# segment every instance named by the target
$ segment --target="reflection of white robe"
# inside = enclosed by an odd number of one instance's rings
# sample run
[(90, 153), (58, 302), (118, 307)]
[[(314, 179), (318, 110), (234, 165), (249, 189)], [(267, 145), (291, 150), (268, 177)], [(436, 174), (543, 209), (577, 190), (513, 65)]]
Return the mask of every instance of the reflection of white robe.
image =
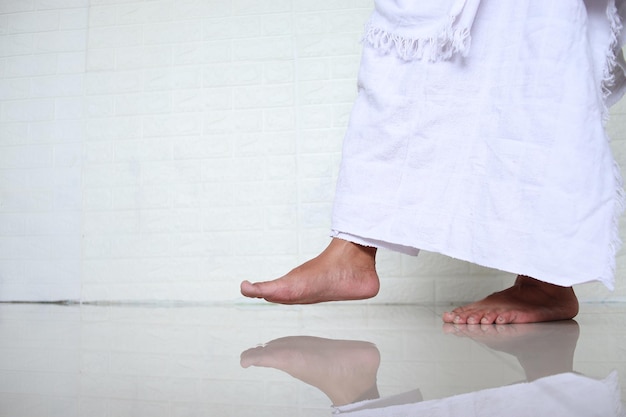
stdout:
[(530, 383), (517, 384), (460, 395), (442, 399), (379, 408), (376, 401), (368, 401), (335, 408), (333, 414), (348, 417), (390, 417), (394, 416), (413, 417), (533, 417), (625, 417), (620, 397), (620, 390), (616, 371), (604, 380), (600, 381), (571, 373), (557, 375), (539, 379)]
[(617, 221), (622, 205), (621, 181), (610, 151), (603, 123), (608, 106), (621, 96), (624, 78), (617, 47), (622, 28), (614, 0), (481, 0), (472, 24), (470, 49), (437, 61), (405, 52), (411, 36), (411, 4), (410, 0), (376, 0), (376, 7), (366, 35), (359, 78), (359, 91), (346, 135), (333, 215), (333, 235), (362, 244), (415, 253), (421, 248), (464, 260), (566, 286), (598, 279), (612, 289), (615, 250), (619, 244)]

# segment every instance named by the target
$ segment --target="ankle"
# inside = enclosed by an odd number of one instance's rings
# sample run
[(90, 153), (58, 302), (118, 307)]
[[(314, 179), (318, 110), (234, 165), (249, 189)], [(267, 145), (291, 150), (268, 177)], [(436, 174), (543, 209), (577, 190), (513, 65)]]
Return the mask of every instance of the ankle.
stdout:
[(338, 238), (333, 238), (328, 247), (327, 246), (327, 251), (336, 256), (342, 258), (365, 260), (374, 260), (377, 252), (377, 248), (368, 246), (361, 245), (356, 243)]
[(528, 289), (532, 291), (538, 291), (544, 294), (544, 296), (554, 299), (561, 300), (565, 300), (573, 306), (574, 305), (578, 306), (578, 301), (575, 293), (572, 287), (566, 287), (544, 282), (528, 276), (519, 275), (516, 280), (514, 285), (522, 290), (524, 289)]
[(521, 287), (536, 287), (541, 289), (547, 292), (560, 292), (572, 289), (572, 287), (567, 287), (549, 283), (544, 281), (539, 280), (529, 276), (522, 275), (518, 275), (515, 281), (514, 285)]

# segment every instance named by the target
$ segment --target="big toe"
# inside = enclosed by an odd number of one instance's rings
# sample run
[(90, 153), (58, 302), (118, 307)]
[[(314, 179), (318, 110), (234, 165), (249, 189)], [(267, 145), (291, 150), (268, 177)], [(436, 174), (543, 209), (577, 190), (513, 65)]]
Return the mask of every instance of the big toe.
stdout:
[(258, 285), (254, 284), (249, 281), (246, 280), (242, 282), (240, 286), (240, 290), (242, 294), (243, 295), (247, 297), (262, 297), (262, 292)]
[(446, 323), (453, 323), (455, 318), (457, 314), (454, 312), (444, 312), (442, 316), (443, 321)]

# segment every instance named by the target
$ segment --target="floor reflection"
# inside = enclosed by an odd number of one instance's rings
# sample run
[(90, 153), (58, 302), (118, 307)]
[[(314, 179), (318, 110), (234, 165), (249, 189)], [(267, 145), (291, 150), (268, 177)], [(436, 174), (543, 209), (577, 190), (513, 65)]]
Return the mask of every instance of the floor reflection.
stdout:
[(515, 356), (525, 373), (528, 382), (541, 378), (562, 373), (573, 372), (574, 355), (580, 332), (580, 328), (576, 320), (569, 320), (550, 323), (495, 325), (464, 325), (444, 324), (443, 329), (444, 333), (469, 338), (482, 344), (492, 350), (503, 352)]
[(300, 380), (321, 390), (331, 401), (335, 405), (345, 405), (361, 401), (380, 398), (376, 381), (377, 373), (380, 363), (380, 353), (374, 344), (367, 342), (347, 340), (336, 340), (306, 336), (294, 336), (276, 339), (264, 345), (249, 349), (241, 354), (241, 365), (245, 368), (252, 366), (267, 367), (279, 369)]
[(617, 376), (626, 375), (626, 305), (585, 305), (575, 321), (539, 325), (475, 326), (443, 326), (435, 306), (336, 304), (314, 306), (91, 305), (73, 306), (0, 304), (0, 417), (212, 417), (314, 417), (334, 414), (360, 417), (449, 416), (588, 416), (615, 417), (621, 412), (620, 398), (626, 398), (626, 391), (620, 390)]
[[(380, 398), (376, 380), (381, 356), (375, 345), (369, 342), (352, 340), (337, 340), (306, 336), (283, 337), (244, 351), (241, 356), (241, 367), (262, 367), (280, 370), (322, 391), (333, 404), (333, 414), (358, 417), (408, 416), (459, 417), (490, 416), (527, 416), (621, 417), (625, 416), (620, 397), (620, 388), (616, 371), (600, 381), (574, 372), (574, 355), (580, 332), (579, 324), (573, 320), (561, 322), (519, 325), (444, 325), (443, 332), (449, 335), (472, 339), (493, 351), (502, 352), (515, 357), (524, 371), (526, 379), (512, 384), (423, 402), (419, 388), (399, 395)], [(479, 379), (481, 374), (472, 376)]]

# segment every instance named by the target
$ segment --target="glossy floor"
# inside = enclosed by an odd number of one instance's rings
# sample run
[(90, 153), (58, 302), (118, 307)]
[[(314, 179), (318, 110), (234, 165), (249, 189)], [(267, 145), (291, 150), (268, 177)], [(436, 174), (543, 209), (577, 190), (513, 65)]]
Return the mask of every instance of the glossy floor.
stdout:
[(0, 417), (79, 416), (151, 416), (332, 416), (531, 416), (622, 416), (626, 369), (626, 305), (584, 305), (576, 321), (529, 325), (487, 326), (443, 326), (438, 315), (447, 307), (338, 304), (292, 307), (256, 304), (211, 306), (163, 305), (68, 306), (0, 304)]

